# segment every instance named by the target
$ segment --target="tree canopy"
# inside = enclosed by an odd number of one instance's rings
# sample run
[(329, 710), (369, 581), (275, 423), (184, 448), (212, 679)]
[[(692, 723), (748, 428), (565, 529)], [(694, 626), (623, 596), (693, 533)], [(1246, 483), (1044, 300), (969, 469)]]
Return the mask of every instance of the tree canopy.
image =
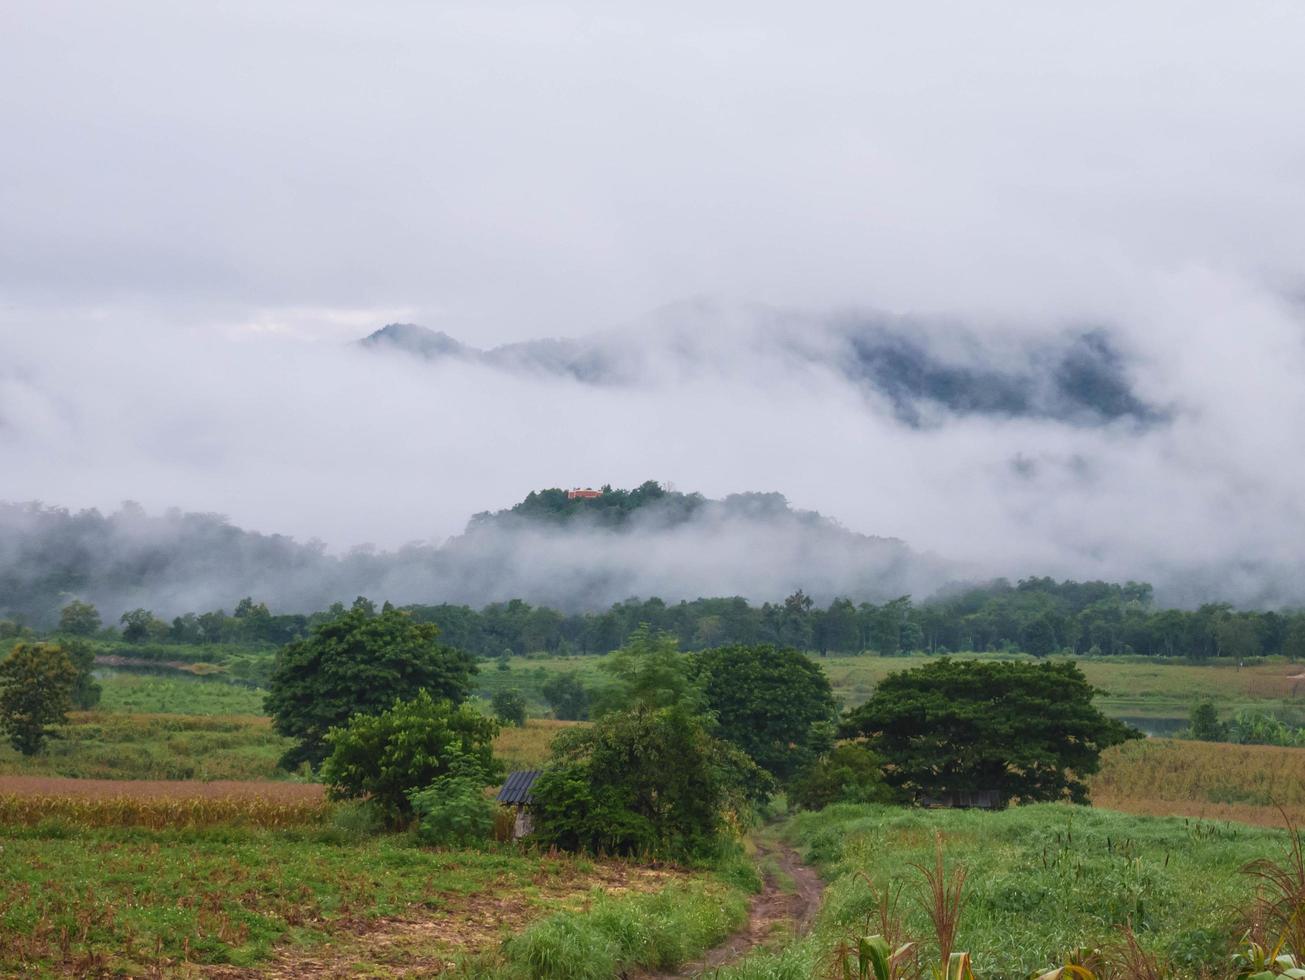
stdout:
[(1103, 715), (1092, 703), (1093, 689), (1073, 662), (1036, 663), (951, 660), (945, 658), (917, 669), (889, 674), (866, 703), (846, 715), (839, 732), (845, 738), (862, 738), (886, 760), (889, 783), (920, 796), (959, 791), (996, 790), (1003, 802), (1069, 799), (1084, 804), (1089, 798), (1083, 778), (1097, 771), (1101, 750), (1142, 733)]
[(80, 674), (64, 650), (56, 644), (19, 642), (0, 663), (0, 728), (16, 750), (25, 755), (36, 754), (51, 734), (50, 727), (65, 722), (67, 712), (72, 706), (72, 693)]
[(706, 651), (690, 658), (690, 673), (702, 689), (707, 709), (716, 717), (719, 736), (742, 748), (753, 760), (783, 782), (831, 747), (836, 711), (830, 685), (824, 671), (801, 652), (767, 645), (753, 646), (734, 645)]
[(635, 631), (624, 646), (602, 662), (601, 668), (613, 677), (613, 682), (596, 694), (593, 700), (593, 714), (597, 717), (610, 712), (637, 708), (656, 709), (687, 702), (696, 707), (700, 705), (700, 694), (691, 677), (688, 658), (678, 650), (678, 644), (675, 636), (642, 626)]
[(306, 761), (316, 767), (328, 754), (326, 735), (332, 727), (344, 725), (354, 714), (378, 714), (398, 700), (412, 699), (423, 689), (436, 698), (459, 703), (467, 697), (476, 667), (469, 655), (437, 643), (439, 631), (436, 626), (414, 622), (406, 615), (389, 607), (376, 614), (364, 603), (355, 603), (354, 608), (317, 627), (308, 638), (291, 642), (278, 652), (265, 704), (277, 732), (299, 741), (281, 762), (290, 769)]

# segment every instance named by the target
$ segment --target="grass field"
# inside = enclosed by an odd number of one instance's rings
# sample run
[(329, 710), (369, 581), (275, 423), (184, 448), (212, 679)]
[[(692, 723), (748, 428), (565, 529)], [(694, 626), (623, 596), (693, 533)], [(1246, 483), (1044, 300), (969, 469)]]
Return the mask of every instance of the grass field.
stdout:
[(600, 889), (605, 895), (656, 891), (678, 883), (705, 888), (706, 876), (615, 862), (517, 852), (436, 851), (413, 846), (405, 835), (363, 836), (334, 825), (263, 831), (227, 825), (200, 830), (154, 832), (136, 829), (88, 827), (69, 819), (51, 819), (33, 827), (0, 824), (0, 974), (19, 976), (114, 973), (137, 975), (191, 975), (195, 965), (293, 965), (293, 975), (353, 975), (367, 970), (437, 972), (463, 954), (497, 949), (501, 940), (548, 912), (586, 908)]
[(266, 691), (215, 679), (171, 677), (137, 673), (111, 672), (101, 678), (102, 696), (98, 710), (110, 712), (143, 713), (168, 713), (192, 715), (261, 715)]
[[(1167, 734), (1186, 725), (1192, 705), (1210, 698), (1225, 717), (1240, 709), (1253, 707), (1268, 711), (1299, 724), (1305, 724), (1305, 665), (1282, 662), (1258, 663), (1240, 668), (1234, 663), (1191, 664), (1158, 662), (1155, 658), (1128, 657), (1079, 658), (1077, 662), (1092, 684), (1102, 691), (1098, 703), (1108, 715), (1125, 719), (1156, 734)], [(488, 694), (503, 688), (516, 688), (526, 696), (533, 712), (543, 714), (547, 709), (540, 688), (557, 672), (575, 672), (583, 684), (592, 688), (606, 683), (601, 657), (530, 657), (510, 658), (508, 671), (499, 671), (491, 664), (484, 664), (475, 684)], [(845, 707), (853, 707), (867, 700), (876, 686), (887, 674), (921, 665), (930, 659), (922, 655), (889, 658), (868, 655), (813, 657), (826, 671), (836, 696)], [(961, 657), (1033, 660), (1020, 654), (957, 654)]]
[(1240, 869), (1255, 858), (1285, 856), (1285, 833), (1230, 824), (1142, 817), (1067, 805), (1042, 804), (999, 812), (914, 810), (844, 805), (791, 819), (785, 834), (821, 867), (830, 884), (813, 936), (778, 955), (762, 955), (720, 974), (720, 980), (801, 980), (825, 974), (833, 947), (842, 940), (885, 931), (877, 913), (879, 893), (898, 897), (888, 930), (921, 943), (925, 963), (935, 962), (936, 940), (924, 907), (921, 868), (933, 866), (936, 842), (941, 839), (948, 870), (963, 865), (967, 873), (955, 949), (971, 952), (978, 978), (1023, 978), (1064, 962), (1063, 956), (1080, 947), (1112, 949), (1122, 943), (1121, 927), (1130, 923), (1144, 949), (1170, 963), (1175, 977), (1228, 976), (1228, 956), (1245, 927), (1254, 888)]
[[(123, 672), (105, 677), (102, 710), (75, 714), (60, 738), (34, 760), (0, 749), (0, 975), (126, 974), (243, 977), (265, 969), (287, 975), (430, 974), (457, 962), (468, 976), (491, 977), (608, 976), (635, 963), (670, 965), (717, 939), (742, 917), (742, 894), (708, 875), (515, 851), (439, 852), (415, 846), (407, 835), (375, 835), (356, 807), (328, 804), (320, 786), (293, 780), (274, 765), (287, 744), (260, 714), (261, 692), (214, 681)], [(1116, 943), (1118, 923), (1131, 920), (1148, 950), (1180, 961), (1178, 976), (1192, 976), (1224, 954), (1251, 894), (1241, 864), (1282, 848), (1278, 804), (1305, 821), (1305, 750), (1150, 739), (1110, 749), (1090, 787), (1099, 809), (1041, 805), (992, 814), (843, 807), (790, 820), (784, 832), (816, 860), (832, 884), (813, 937), (724, 972), (720, 980), (798, 979), (826, 966), (831, 945), (864, 926), (870, 900), (865, 875), (879, 887), (903, 888), (903, 929), (927, 935), (912, 891), (940, 830), (950, 859), (966, 863), (971, 875), (959, 942), (974, 954), (980, 978), (1021, 977), (1075, 946)], [(1096, 684), (1160, 715), (1210, 694), (1225, 708), (1244, 703), (1296, 707), (1290, 664), (1235, 668), (1110, 661), (1083, 664)], [(495, 751), (514, 769), (544, 763), (551, 738), (570, 724), (536, 717), (499, 735)], [(487, 667), (496, 685), (534, 691), (558, 669), (580, 670), (586, 682), (600, 676), (594, 658), (514, 661), (508, 672)], [(841, 695), (919, 661), (866, 657), (823, 660)]]

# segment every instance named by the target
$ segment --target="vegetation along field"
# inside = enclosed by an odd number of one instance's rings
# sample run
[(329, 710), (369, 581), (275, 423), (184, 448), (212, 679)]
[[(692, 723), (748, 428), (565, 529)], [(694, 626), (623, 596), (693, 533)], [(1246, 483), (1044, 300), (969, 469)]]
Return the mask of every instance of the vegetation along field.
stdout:
[[(1263, 882), (1244, 871), (1254, 861), (1291, 862), (1285, 820), (1305, 821), (1305, 748), (1294, 747), (1304, 696), (1300, 666), (1280, 658), (1193, 662), (1133, 656), (1041, 657), (1001, 650), (952, 656), (806, 655), (757, 644), (684, 653), (673, 635), (638, 629), (612, 654), (499, 656), (477, 661), (440, 644), (438, 630), (402, 612), (358, 604), (322, 619), (285, 644), (140, 644), (147, 657), (126, 657), (110, 638), (66, 643), (82, 659), (66, 673), (53, 645), (18, 640), (7, 677), (66, 678), (79, 706), (46, 725), (35, 749), (14, 735), (0, 747), (0, 975), (305, 976), (642, 977), (840, 978), (877, 934), (900, 953), (880, 979), (927, 977), (948, 951), (968, 954), (975, 977), (1025, 978), (1075, 960), (1097, 977), (1249, 977), (1232, 959), (1301, 948), (1259, 905)], [(537, 769), (532, 835), (512, 841), (515, 813), (489, 800), (507, 771)], [(958, 789), (991, 791), (1011, 808), (992, 812), (911, 805)], [(1143, 737), (1127, 723), (1184, 737)], [(1020, 756), (1026, 745), (1051, 747), (1047, 756)], [(1305, 880), (1287, 903), (1305, 900)]]

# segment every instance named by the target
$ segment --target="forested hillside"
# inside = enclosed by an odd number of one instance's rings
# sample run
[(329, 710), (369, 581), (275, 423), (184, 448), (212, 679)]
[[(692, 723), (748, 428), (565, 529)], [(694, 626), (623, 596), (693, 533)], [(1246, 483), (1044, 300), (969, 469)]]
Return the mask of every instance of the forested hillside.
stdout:
[(733, 593), (761, 602), (803, 589), (816, 596), (854, 595), (860, 600), (880, 601), (905, 592), (928, 593), (953, 575), (954, 569), (939, 559), (915, 554), (900, 541), (857, 534), (814, 512), (794, 510), (780, 494), (738, 494), (719, 500), (670, 491), (650, 481), (630, 491), (608, 488), (596, 499), (570, 500), (561, 488), (533, 492), (510, 510), (476, 515), (464, 533), (440, 546), (419, 542), (388, 552), (362, 546), (342, 554), (328, 553), (322, 544), (244, 530), (219, 515), (170, 511), (158, 517), (131, 503), (110, 514), (25, 504), (0, 504), (0, 613), (49, 626), (70, 598), (85, 599), (114, 614), (144, 606), (165, 617), (231, 606), (242, 596), (253, 595), (281, 610), (306, 614), (361, 595), (382, 596), (397, 603), (456, 603), (477, 606), (519, 598), (569, 612), (596, 611), (634, 595), (659, 595), (670, 601)]

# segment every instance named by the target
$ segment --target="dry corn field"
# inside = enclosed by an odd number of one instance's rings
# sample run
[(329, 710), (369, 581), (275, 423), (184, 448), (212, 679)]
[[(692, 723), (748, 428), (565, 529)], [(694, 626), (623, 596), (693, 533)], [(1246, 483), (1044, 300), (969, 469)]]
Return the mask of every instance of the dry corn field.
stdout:
[(569, 727), (583, 723), (548, 719), (530, 719), (524, 727), (505, 726), (494, 741), (494, 753), (514, 769), (533, 768), (540, 766), (549, 759), (551, 739), (559, 732)]
[(321, 785), (273, 781), (229, 782), (92, 780), (13, 776), (0, 776), (0, 824), (32, 825), (51, 818), (90, 827), (122, 826), (155, 829), (232, 825), (265, 828), (276, 828), (321, 823), (331, 811)]
[(1270, 827), (1282, 827), (1280, 805), (1294, 821), (1305, 825), (1305, 749), (1158, 739), (1150, 739), (1120, 745), (1103, 753), (1101, 771), (1090, 780), (1092, 800), (1098, 806), (1144, 815), (1176, 815), (1235, 821)]

